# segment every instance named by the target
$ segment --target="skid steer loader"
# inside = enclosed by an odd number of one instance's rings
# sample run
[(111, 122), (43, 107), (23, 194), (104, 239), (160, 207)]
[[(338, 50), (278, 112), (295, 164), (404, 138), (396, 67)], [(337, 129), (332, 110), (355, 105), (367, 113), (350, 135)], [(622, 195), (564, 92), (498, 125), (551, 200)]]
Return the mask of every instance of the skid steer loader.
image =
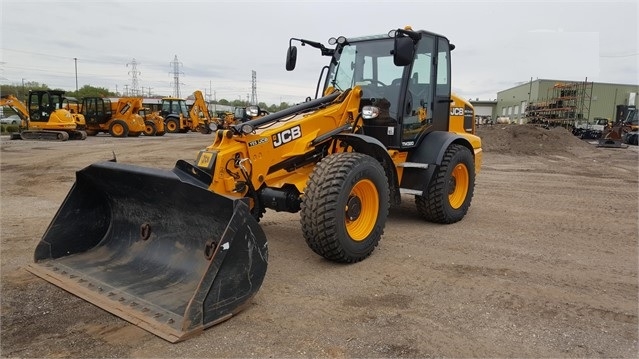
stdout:
[(469, 103), (451, 95), (450, 51), (455, 47), (442, 35), (407, 28), (393, 30), (386, 35), (329, 39), (334, 48), (303, 39), (290, 39), (286, 69), (294, 69), (298, 52), (292, 41), (320, 49), (331, 61), (320, 73), (316, 98), (278, 112), (221, 129), (214, 128), (214, 143), (199, 152), (194, 162), (179, 160), (171, 171), (110, 162), (96, 163), (76, 173), (76, 182), (35, 250), (35, 262), (28, 267), (33, 273), (171, 342), (182, 340), (233, 315), (245, 306), (261, 285), (266, 272), (268, 251), (265, 235), (258, 223), (266, 209), (299, 213), (303, 237), (312, 251), (333, 262), (354, 263), (369, 257), (380, 240), (391, 204), (399, 204), (405, 196), (414, 197), (417, 210), (428, 222), (451, 223), (461, 220), (469, 209), (482, 157), (481, 141), (474, 133), (474, 112)]

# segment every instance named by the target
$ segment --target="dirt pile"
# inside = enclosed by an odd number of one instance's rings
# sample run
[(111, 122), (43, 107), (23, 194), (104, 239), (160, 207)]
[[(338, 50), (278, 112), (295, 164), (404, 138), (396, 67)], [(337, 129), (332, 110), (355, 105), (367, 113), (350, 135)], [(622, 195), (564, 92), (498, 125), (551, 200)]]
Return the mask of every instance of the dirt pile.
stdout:
[(494, 152), (507, 154), (530, 155), (563, 155), (576, 154), (588, 150), (592, 150), (593, 145), (586, 142), (576, 137), (567, 129), (560, 127), (546, 129), (542, 127), (530, 125), (496, 125), (492, 126), (482, 126), (477, 129), (477, 135), (481, 137), (483, 150), (489, 152)]

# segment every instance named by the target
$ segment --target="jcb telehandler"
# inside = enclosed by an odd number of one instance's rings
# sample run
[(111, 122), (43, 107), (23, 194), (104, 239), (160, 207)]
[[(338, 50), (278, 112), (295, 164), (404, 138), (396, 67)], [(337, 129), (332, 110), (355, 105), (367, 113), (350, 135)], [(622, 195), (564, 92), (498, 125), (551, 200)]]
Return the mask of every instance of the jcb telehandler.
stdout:
[[(450, 51), (455, 47), (443, 35), (404, 28), (383, 35), (329, 40), (334, 48), (303, 39), (290, 39), (320, 49), (322, 54), (330, 57), (329, 65), (322, 69), (322, 96), (281, 111), (215, 131), (213, 144), (199, 152), (194, 162), (178, 161), (172, 171), (108, 162), (96, 163), (77, 172), (76, 182), (35, 250), (35, 262), (28, 269), (45, 279), (169, 341), (175, 342), (224, 320), (243, 308), (261, 285), (266, 272), (268, 254), (266, 237), (258, 222), (266, 209), (300, 213), (303, 237), (311, 250), (331, 261), (351, 263), (368, 258), (380, 241), (391, 204), (399, 204), (403, 197), (414, 196), (417, 210), (425, 220), (447, 224), (462, 220), (469, 208), (482, 158), (481, 140), (474, 134), (474, 110), (468, 103), (451, 95)], [(296, 66), (297, 48), (290, 45), (285, 68), (291, 70)]]
[(114, 137), (137, 137), (145, 131), (146, 124), (144, 119), (138, 114), (138, 110), (142, 107), (142, 99), (133, 97), (120, 98), (116, 101), (112, 101), (108, 98), (96, 97), (86, 97), (82, 99), (80, 112), (84, 115), (87, 123), (87, 135), (94, 136), (101, 132), (105, 132)]
[(13, 134), (11, 139), (65, 141), (69, 139), (76, 140), (83, 140), (87, 138), (87, 134), (84, 130), (85, 126), (85, 120), (83, 116), (71, 113), (66, 107), (65, 102), (64, 91), (56, 90), (33, 90), (28, 92), (28, 106), (12, 95), (7, 95), (0, 97), (0, 106), (5, 106), (9, 107), (15, 111), (21, 119), (21, 124), (19, 127), (19, 133)]

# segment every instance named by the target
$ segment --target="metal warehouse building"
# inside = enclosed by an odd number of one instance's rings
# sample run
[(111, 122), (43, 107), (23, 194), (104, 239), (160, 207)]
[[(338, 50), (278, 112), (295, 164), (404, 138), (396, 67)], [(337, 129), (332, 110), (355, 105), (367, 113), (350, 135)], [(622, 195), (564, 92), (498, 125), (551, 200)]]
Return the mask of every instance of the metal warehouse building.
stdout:
[(544, 79), (538, 79), (498, 92), (494, 111), (493, 118), (506, 117), (512, 122), (521, 124), (526, 123), (545, 123), (550, 122), (571, 123), (577, 120), (587, 120), (592, 121), (596, 118), (606, 118), (614, 121), (626, 114), (628, 108), (639, 106), (639, 85), (586, 82)]

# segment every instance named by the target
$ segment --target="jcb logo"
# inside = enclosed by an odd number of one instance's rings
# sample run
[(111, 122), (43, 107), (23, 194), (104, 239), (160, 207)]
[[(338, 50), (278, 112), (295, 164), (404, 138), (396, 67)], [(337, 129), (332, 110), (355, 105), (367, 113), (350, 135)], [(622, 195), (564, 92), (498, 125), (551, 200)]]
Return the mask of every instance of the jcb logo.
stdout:
[(124, 115), (129, 109), (131, 107), (130, 103), (128, 103), (120, 110), (120, 114)]
[(276, 148), (280, 146), (290, 142), (301, 137), (302, 135), (300, 125), (287, 129), (273, 135), (272, 136), (273, 147)]
[(463, 116), (464, 114), (464, 109), (460, 107), (454, 107), (450, 109), (450, 115), (453, 116)]

